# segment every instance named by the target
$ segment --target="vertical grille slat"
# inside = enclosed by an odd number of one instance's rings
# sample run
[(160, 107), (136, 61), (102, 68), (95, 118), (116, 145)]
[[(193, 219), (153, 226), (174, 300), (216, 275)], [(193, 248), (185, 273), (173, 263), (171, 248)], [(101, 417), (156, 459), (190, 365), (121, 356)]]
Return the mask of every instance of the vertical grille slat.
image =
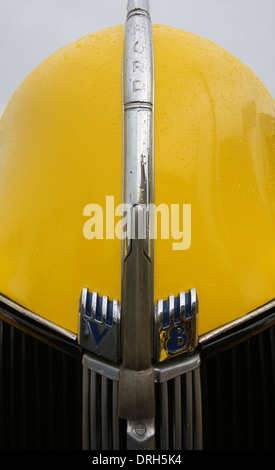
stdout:
[[(54, 427), (53, 423), (54, 423), (53, 409), (54, 405), (54, 395), (53, 374), (53, 356), (52, 351), (53, 350), (49, 349), (48, 356), (48, 375), (49, 397), (48, 405), (49, 427), (54, 431)], [(50, 438), (50, 449), (54, 449), (54, 445), (55, 435), (52, 431)]]
[(193, 407), (192, 384), (192, 374), (193, 373), (189, 372), (186, 374), (185, 381), (185, 415), (186, 417), (184, 429), (185, 429), (185, 439), (184, 448), (187, 450), (192, 450), (193, 448), (193, 412), (192, 414)]
[(40, 377), (39, 362), (38, 364), (39, 358), (38, 343), (36, 339), (34, 341), (34, 348), (35, 368), (34, 375), (35, 389), (34, 387), (35, 392), (34, 396), (35, 402), (35, 432), (36, 444), (36, 448), (40, 448), (41, 446), (40, 433), (41, 426), (40, 419), (40, 398), (39, 381)]
[[(84, 449), (89, 450), (120, 450), (121, 446), (120, 437), (122, 430), (118, 414), (118, 380), (113, 380), (113, 377), (109, 378), (92, 368), (89, 363), (90, 357), (87, 364), (84, 359), (90, 356), (84, 356), (83, 363), (83, 388), (84, 392), (83, 407), (83, 421)], [(90, 436), (89, 440), (86, 438), (87, 434)], [(126, 433), (123, 438), (126, 440)], [(105, 368), (101, 367), (102, 371)]]
[(113, 380), (112, 385), (113, 389), (112, 394), (112, 415), (113, 435), (113, 450), (119, 450), (120, 446), (119, 445), (119, 435), (120, 431), (119, 428), (118, 407), (118, 382)]
[(237, 439), (237, 431), (238, 427), (237, 418), (238, 415), (237, 410), (237, 385), (236, 380), (237, 382), (236, 371), (236, 359), (235, 348), (232, 348), (230, 361), (231, 361), (231, 385), (232, 407), (231, 413), (232, 419), (232, 437), (234, 449), (236, 447)]
[(102, 441), (102, 450), (109, 450), (108, 446), (109, 442), (108, 437), (108, 382), (107, 384), (108, 379), (107, 378), (102, 376), (101, 391), (101, 419)]
[(198, 450), (202, 449), (202, 424), (201, 401), (201, 384), (200, 373), (198, 369), (195, 369), (193, 377), (194, 383), (193, 387), (195, 392), (194, 395), (194, 425), (195, 429), (194, 436), (194, 450)]
[(15, 373), (14, 366), (14, 329), (12, 326), (10, 329), (10, 371), (11, 369), (10, 378), (10, 385), (9, 383), (10, 391), (10, 439), (12, 447), (13, 449), (15, 446), (15, 426), (14, 415), (15, 409), (14, 405), (15, 401), (14, 392), (14, 377)]
[(253, 444), (253, 410), (252, 387), (252, 374), (250, 357), (251, 355), (250, 346), (250, 342), (251, 341), (247, 340), (245, 346), (245, 355), (246, 377), (246, 384), (247, 398), (248, 420), (248, 444), (250, 449), (252, 448)]
[(263, 406), (262, 409), (262, 420), (263, 424), (262, 427), (264, 435), (264, 442), (267, 443), (269, 439), (267, 432), (268, 428), (268, 410), (267, 408), (269, 403), (268, 400), (267, 390), (266, 377), (266, 371), (265, 354), (263, 342), (263, 335), (262, 333), (258, 335), (259, 343), (259, 347), (260, 369), (260, 376), (262, 387), (262, 398), (261, 396)]
[(82, 425), (82, 435), (83, 449), (85, 450), (89, 449), (90, 445), (89, 443), (90, 437), (90, 413), (89, 400), (90, 382), (90, 378), (89, 380), (90, 373), (88, 369), (84, 367), (83, 368), (82, 374), (83, 390), (83, 411), (82, 416), (83, 414)]
[[(61, 339), (57, 338), (55, 347), (51, 338), (50, 342), (42, 336), (29, 334), (25, 327), (21, 329), (13, 324), (1, 319), (0, 324), (0, 406), (1, 410), (0, 445), (1, 450), (51, 450), (82, 449), (81, 422), (81, 389), (77, 383), (81, 383), (81, 373), (82, 369), (80, 357), (57, 349)], [(75, 351), (75, 347), (67, 344), (65, 346)]]
[(67, 448), (69, 440), (69, 425), (68, 421), (69, 413), (69, 398), (68, 394), (69, 390), (68, 375), (68, 371), (67, 356), (64, 354), (62, 354), (62, 391), (63, 389), (62, 398), (63, 417), (63, 421), (62, 425), (60, 422), (60, 427), (62, 427), (63, 437), (63, 444), (64, 448)]
[(157, 410), (156, 415), (156, 446), (157, 450), (192, 450), (196, 448), (201, 450), (201, 429), (202, 425), (201, 412), (200, 373), (200, 368), (197, 354), (184, 357), (179, 361), (174, 363), (172, 362), (157, 369), (155, 389)]
[(93, 371), (91, 372), (89, 398), (90, 402), (90, 443), (90, 448), (94, 450), (97, 450), (98, 446), (98, 438), (97, 431), (99, 432), (100, 428), (98, 427), (97, 426), (97, 374)]
[(181, 450), (182, 444), (182, 423), (181, 396), (181, 380), (180, 376), (179, 376), (174, 379), (174, 405), (173, 412), (174, 416), (173, 419), (174, 423), (173, 430), (173, 449), (176, 450)]
[(167, 382), (161, 384), (161, 412), (160, 439), (160, 448), (169, 450), (169, 425), (168, 404), (168, 389)]
[(26, 381), (26, 342), (25, 334), (26, 333), (22, 332), (21, 339), (21, 398), (22, 396), (21, 403), (22, 418), (21, 423), (21, 431), (22, 439), (21, 444), (23, 449), (26, 448), (26, 436), (24, 430), (26, 424), (27, 418), (27, 410), (26, 406), (27, 402)]

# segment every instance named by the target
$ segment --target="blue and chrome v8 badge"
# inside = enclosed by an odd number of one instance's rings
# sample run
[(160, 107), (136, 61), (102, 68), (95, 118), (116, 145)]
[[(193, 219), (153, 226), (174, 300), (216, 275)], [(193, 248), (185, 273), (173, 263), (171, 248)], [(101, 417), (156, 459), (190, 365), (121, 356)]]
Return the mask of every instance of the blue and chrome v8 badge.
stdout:
[[(171, 294), (167, 300), (160, 299), (155, 307), (154, 330), (154, 359), (158, 362), (162, 362), (168, 359), (192, 350), (198, 345), (198, 301), (196, 289), (191, 289), (188, 293), (182, 292), (176, 297)], [(120, 306), (116, 300), (110, 300), (104, 294), (101, 298), (96, 291), (90, 292), (87, 288), (83, 288), (80, 299), (79, 318), (79, 344), (87, 350), (112, 361), (117, 362), (120, 357), (120, 322), (121, 310)]]
[(168, 300), (160, 299), (155, 307), (155, 360), (161, 362), (193, 349), (197, 346), (198, 340), (198, 302), (196, 289), (190, 289), (189, 293), (182, 292), (176, 297), (172, 294)]
[(80, 300), (79, 315), (80, 315), (79, 328), (79, 343), (87, 350), (115, 362), (119, 359), (119, 335), (120, 313), (120, 307), (117, 300), (110, 301), (107, 296), (103, 295), (101, 298), (94, 290), (91, 294), (87, 288), (83, 288)]

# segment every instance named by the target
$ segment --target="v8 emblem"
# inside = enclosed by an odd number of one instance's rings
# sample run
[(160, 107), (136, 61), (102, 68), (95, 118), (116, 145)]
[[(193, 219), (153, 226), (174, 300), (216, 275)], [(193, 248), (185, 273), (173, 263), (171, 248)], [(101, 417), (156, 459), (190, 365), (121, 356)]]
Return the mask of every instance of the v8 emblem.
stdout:
[(96, 291), (90, 293), (87, 288), (83, 288), (80, 300), (80, 305), (79, 312), (80, 316), (79, 327), (79, 342), (82, 347), (89, 351), (97, 354), (112, 361), (117, 361), (119, 357), (119, 336), (120, 308), (116, 300), (110, 301), (107, 296), (99, 297)]
[(98, 327), (95, 323), (89, 322), (88, 322), (90, 333), (92, 334), (96, 347), (99, 347), (101, 342), (102, 342), (105, 337), (110, 330), (111, 329), (104, 328), (104, 329), (101, 334)]
[(169, 339), (167, 342), (167, 350), (169, 354), (174, 354), (183, 350), (186, 348), (188, 341), (188, 337), (185, 333), (185, 328), (182, 326), (177, 326), (173, 328), (172, 328), (169, 333)]
[(159, 362), (191, 350), (196, 347), (198, 339), (198, 303), (196, 289), (191, 289), (188, 293), (182, 292), (175, 298), (172, 294), (167, 301), (160, 299), (155, 308), (155, 348), (154, 353), (155, 359)]

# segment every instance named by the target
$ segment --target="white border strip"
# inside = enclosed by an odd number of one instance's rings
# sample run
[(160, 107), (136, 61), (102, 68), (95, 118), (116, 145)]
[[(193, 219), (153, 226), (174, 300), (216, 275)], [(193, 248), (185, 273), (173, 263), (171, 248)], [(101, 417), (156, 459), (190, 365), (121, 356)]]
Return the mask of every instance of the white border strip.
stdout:
[(25, 308), (16, 303), (11, 300), (0, 294), (0, 302), (1, 302), (9, 306), (18, 312), (31, 319), (51, 329), (72, 340), (77, 340), (77, 335), (41, 317), (37, 315)]
[(199, 343), (201, 344), (237, 326), (245, 322), (250, 320), (259, 315), (269, 310), (274, 307), (275, 307), (275, 299), (244, 316), (241, 317), (231, 322), (226, 324), (221, 327), (203, 335), (199, 337)]

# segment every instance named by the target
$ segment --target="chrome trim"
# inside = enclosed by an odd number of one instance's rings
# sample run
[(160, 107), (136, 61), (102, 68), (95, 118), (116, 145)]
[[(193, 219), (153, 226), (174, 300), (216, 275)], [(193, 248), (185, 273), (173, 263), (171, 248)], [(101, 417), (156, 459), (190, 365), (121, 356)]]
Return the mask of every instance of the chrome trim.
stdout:
[(192, 288), (188, 293), (180, 292), (178, 296), (170, 295), (167, 300), (159, 299), (155, 306), (154, 325), (154, 359), (159, 362), (167, 360), (181, 354), (185, 354), (191, 350), (194, 350), (198, 344), (198, 301), (196, 289)]
[(154, 379), (156, 383), (164, 383), (177, 377), (188, 373), (193, 371), (199, 368), (201, 363), (200, 356), (198, 353), (190, 355), (183, 356), (170, 362), (165, 362), (154, 367)]
[(169, 441), (172, 441), (172, 449), (177, 450), (198, 450), (202, 449), (202, 415), (201, 394), (200, 371), (200, 356), (196, 354), (189, 357), (183, 356), (179, 362), (173, 361), (173, 365), (161, 367), (161, 370), (155, 369), (155, 378), (157, 386), (158, 402), (162, 412), (159, 413), (160, 435), (160, 448), (165, 450), (169, 449)]
[(83, 450), (120, 450), (120, 436), (118, 410), (118, 390), (119, 368), (101, 359), (99, 360), (85, 353), (82, 358), (83, 370)]
[(8, 306), (12, 308), (23, 315), (60, 334), (74, 341), (78, 340), (77, 339), (77, 334), (75, 334), (53, 323), (25, 308), (15, 302), (0, 294), (0, 302), (1, 302)]
[[(124, 176), (123, 203), (129, 206), (141, 205), (146, 209), (153, 200), (153, 111), (154, 89), (153, 53), (152, 30), (150, 15), (149, 1), (141, 0), (128, 1), (127, 10), (127, 18), (125, 26), (125, 39), (123, 68), (122, 72), (123, 76), (124, 151)], [(135, 235), (132, 214), (127, 213), (128, 220), (126, 241), (123, 253), (123, 260), (129, 254), (131, 247), (131, 240)], [(150, 235), (152, 215), (146, 212), (145, 216), (144, 238), (146, 242), (146, 254), (151, 258)]]
[(78, 335), (78, 343), (85, 349), (115, 362), (119, 360), (120, 356), (120, 307), (116, 299), (110, 301), (107, 295), (103, 295), (101, 298), (95, 290), (91, 294), (88, 289), (84, 287), (81, 294), (80, 301)]
[[(97, 292), (95, 291), (93, 291), (92, 295), (91, 312), (91, 319), (94, 321), (96, 321), (96, 314), (97, 296)], [(87, 288), (83, 288), (83, 291), (87, 291), (88, 294), (88, 290)], [(86, 304), (85, 306), (85, 312), (86, 310)], [(86, 297), (87, 299), (87, 294)]]
[(107, 378), (114, 381), (119, 381), (120, 371), (120, 367), (103, 359), (99, 359), (87, 353), (86, 352), (83, 356), (82, 361), (83, 366), (87, 369), (92, 370), (98, 374)]
[(139, 10), (138, 13), (148, 14), (150, 11), (150, 1), (148, 0), (128, 0), (127, 11), (127, 16), (129, 16), (133, 11), (138, 10)]
[(200, 336), (199, 339), (199, 344), (202, 344), (211, 339), (212, 339), (217, 336), (228, 331), (233, 328), (243, 323), (252, 319), (261, 314), (266, 312), (272, 308), (275, 307), (275, 300), (273, 300), (269, 302), (260, 307), (241, 317), (220, 327), (205, 334)]
[(194, 393), (194, 424), (196, 432), (194, 434), (194, 440), (193, 447), (197, 450), (202, 449), (203, 445), (203, 436), (202, 432), (203, 428), (202, 419), (202, 409), (201, 386), (201, 380), (200, 373), (199, 369), (194, 369), (194, 381), (193, 385)]
[[(120, 438), (127, 443), (127, 450), (148, 450), (156, 448), (156, 437), (161, 450), (169, 450), (169, 441), (172, 441), (172, 449), (177, 450), (202, 449), (202, 417), (200, 371), (200, 358), (199, 354), (186, 355), (155, 367), (154, 374), (155, 393), (158, 398), (159, 408), (155, 418), (147, 420), (127, 420), (127, 428), (122, 436), (119, 431), (119, 416), (118, 412), (119, 384), (121, 372), (120, 367), (102, 359), (96, 358), (89, 353), (85, 353), (82, 360), (83, 368), (83, 435), (84, 449), (99, 450), (110, 449), (110, 444), (115, 449), (120, 450)], [(107, 433), (106, 415), (109, 411), (109, 432)], [(112, 416), (107, 402), (112, 402)], [(155, 433), (155, 420), (158, 420), (159, 425)], [(100, 405), (101, 412), (97, 410)], [(112, 436), (109, 435), (112, 429)]]
[(153, 307), (153, 252), (150, 234), (152, 230), (151, 223), (153, 219), (150, 209), (153, 198), (153, 106), (154, 84), (152, 27), (149, 9), (149, 1), (141, 0), (129, 0), (127, 6), (127, 17), (125, 25), (125, 33), (124, 56), (122, 72), (123, 76), (123, 128), (124, 134), (123, 151), (123, 202), (127, 211), (127, 230), (125, 242), (122, 248), (122, 292), (121, 307), (122, 321), (121, 340), (122, 361), (119, 386), (119, 414), (122, 419), (129, 421), (153, 419), (155, 412), (153, 370), (152, 363), (153, 347), (152, 343)]
[(154, 418), (150, 420), (143, 420), (142, 422), (138, 421), (127, 421), (127, 450), (151, 450), (155, 448), (155, 423)]
[[(193, 371), (199, 368), (201, 363), (200, 355), (197, 353), (195, 354), (183, 356), (172, 361), (157, 365), (154, 368), (154, 383), (164, 383), (177, 377)], [(120, 366), (109, 362), (103, 359), (95, 357), (88, 353), (83, 354), (82, 365), (89, 369), (111, 380), (119, 381), (120, 377)]]

